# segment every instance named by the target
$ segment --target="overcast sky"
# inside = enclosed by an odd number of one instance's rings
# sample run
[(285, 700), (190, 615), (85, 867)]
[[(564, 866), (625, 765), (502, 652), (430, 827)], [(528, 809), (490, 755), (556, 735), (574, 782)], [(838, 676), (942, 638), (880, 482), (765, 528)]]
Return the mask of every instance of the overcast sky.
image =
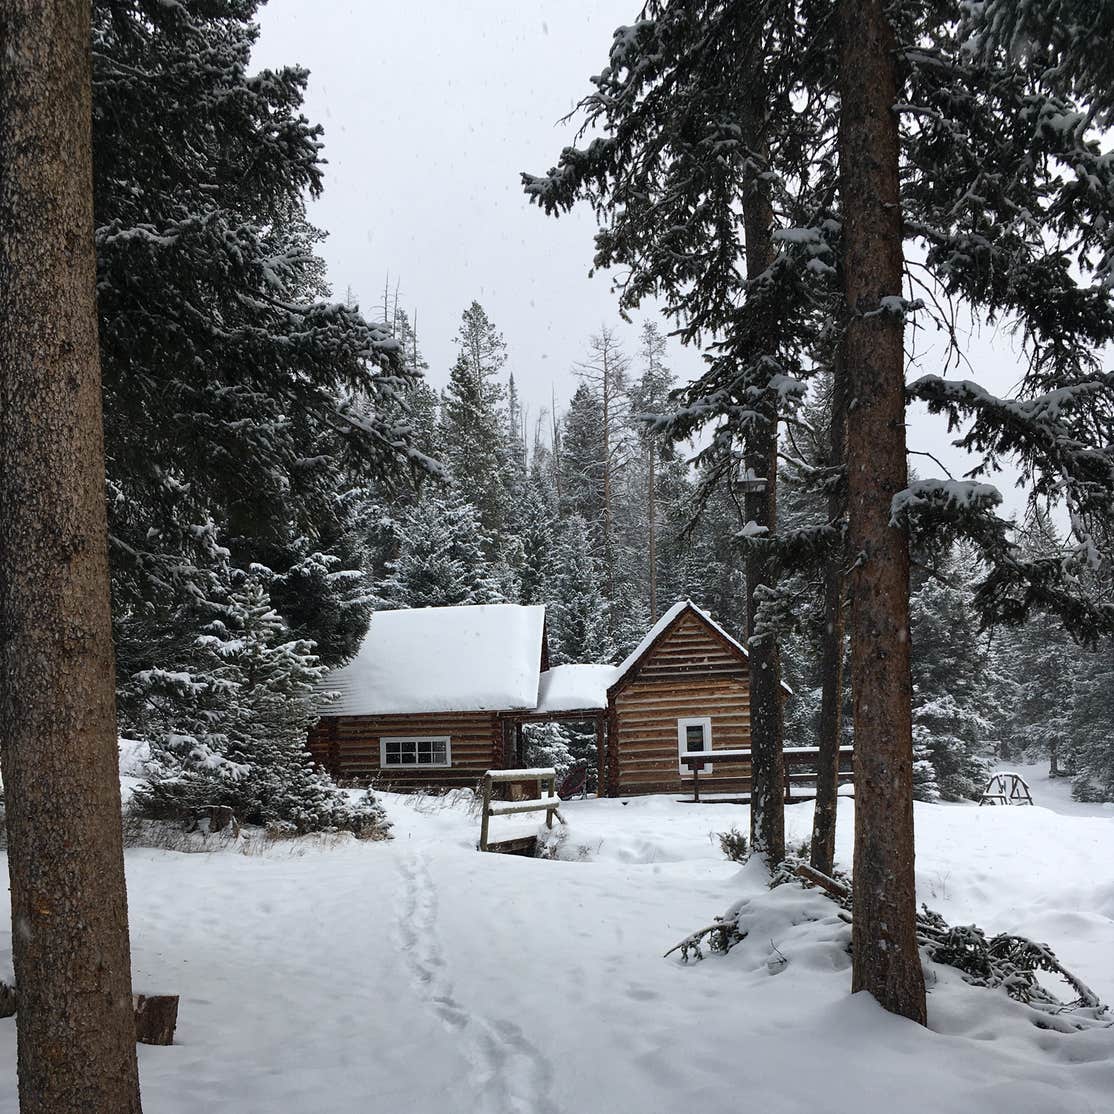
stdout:
[[(508, 342), (510, 367), (533, 416), (556, 394), (561, 406), (575, 385), (570, 372), (591, 333), (605, 323), (619, 328), (633, 354), (638, 328), (619, 323), (606, 275), (589, 278), (594, 220), (584, 209), (554, 220), (526, 202), (519, 181), (520, 171), (544, 172), (573, 138), (573, 127), (558, 122), (589, 89), (588, 77), (604, 67), (613, 29), (636, 18), (639, 0), (571, 0), (542, 4), (519, 0), (415, 0), (396, 4), (331, 0), (270, 0), (261, 13), (262, 35), (254, 60), (262, 67), (298, 62), (312, 72), (304, 112), (325, 127), (325, 192), (309, 216), (330, 235), (322, 248), (337, 297), (351, 287), (366, 312), (381, 304), (385, 277), (399, 284), (401, 302), (416, 318), (432, 384), (443, 386), (456, 351), (453, 341), (462, 310), (474, 298), (481, 302)], [(1009, 338), (985, 333), (972, 341), (970, 356), (982, 384), (1004, 394), (1020, 376), (1016, 347)], [(949, 444), (942, 422), (915, 411), (910, 420), (910, 447), (936, 452), (954, 472), (968, 464)], [(690, 378), (701, 366), (695, 353), (674, 348), (672, 364), (679, 378)], [(912, 460), (921, 476), (940, 475), (941, 469), (924, 458)], [(1012, 508), (1018, 503), (1006, 479), (1002, 490)], [(918, 373), (940, 370), (929, 357)]]

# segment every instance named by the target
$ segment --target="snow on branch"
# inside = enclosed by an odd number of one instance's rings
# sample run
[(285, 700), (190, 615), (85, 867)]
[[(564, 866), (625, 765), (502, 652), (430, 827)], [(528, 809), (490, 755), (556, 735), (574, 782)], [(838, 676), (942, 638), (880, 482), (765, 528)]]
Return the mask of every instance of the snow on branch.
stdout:
[(906, 522), (910, 512), (923, 508), (945, 509), (960, 512), (988, 510), (1001, 504), (1002, 496), (999, 490), (992, 485), (971, 480), (937, 479), (916, 480), (907, 488), (895, 494), (891, 502), (891, 526), (898, 527)]

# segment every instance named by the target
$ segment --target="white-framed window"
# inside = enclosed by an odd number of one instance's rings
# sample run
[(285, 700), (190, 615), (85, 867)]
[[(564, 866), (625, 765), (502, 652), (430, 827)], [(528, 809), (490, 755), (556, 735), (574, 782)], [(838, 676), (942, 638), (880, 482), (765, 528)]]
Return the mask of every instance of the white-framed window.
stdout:
[[(712, 723), (710, 717), (691, 717), (677, 719), (678, 745), (679, 756), (703, 751), (710, 752), (712, 741)], [(692, 776), (693, 771), (681, 762), (679, 757), (678, 765), (679, 771), (682, 775)], [(701, 775), (712, 771), (712, 764), (708, 763), (701, 769)]]
[(431, 768), (451, 766), (451, 742), (449, 736), (416, 736), (412, 737), (380, 737), (380, 768)]

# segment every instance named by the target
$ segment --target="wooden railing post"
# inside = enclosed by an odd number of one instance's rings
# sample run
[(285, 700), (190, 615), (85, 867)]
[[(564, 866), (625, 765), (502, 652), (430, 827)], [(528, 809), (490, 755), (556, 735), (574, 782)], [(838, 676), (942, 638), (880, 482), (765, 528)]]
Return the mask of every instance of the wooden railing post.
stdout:
[(492, 791), (492, 777), (490, 771), (484, 776), (479, 851), (488, 851), (488, 841), (490, 810)]

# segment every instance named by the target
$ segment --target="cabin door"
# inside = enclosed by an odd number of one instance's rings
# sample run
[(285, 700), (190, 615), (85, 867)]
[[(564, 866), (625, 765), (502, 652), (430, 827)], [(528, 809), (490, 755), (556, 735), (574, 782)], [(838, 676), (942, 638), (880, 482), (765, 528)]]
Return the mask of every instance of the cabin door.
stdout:
[[(691, 777), (693, 772), (680, 761), (680, 755), (711, 751), (712, 730), (710, 717), (678, 718), (678, 749), (679, 753), (678, 768), (681, 774)], [(712, 772), (713, 766), (708, 762), (700, 772), (704, 774)]]

